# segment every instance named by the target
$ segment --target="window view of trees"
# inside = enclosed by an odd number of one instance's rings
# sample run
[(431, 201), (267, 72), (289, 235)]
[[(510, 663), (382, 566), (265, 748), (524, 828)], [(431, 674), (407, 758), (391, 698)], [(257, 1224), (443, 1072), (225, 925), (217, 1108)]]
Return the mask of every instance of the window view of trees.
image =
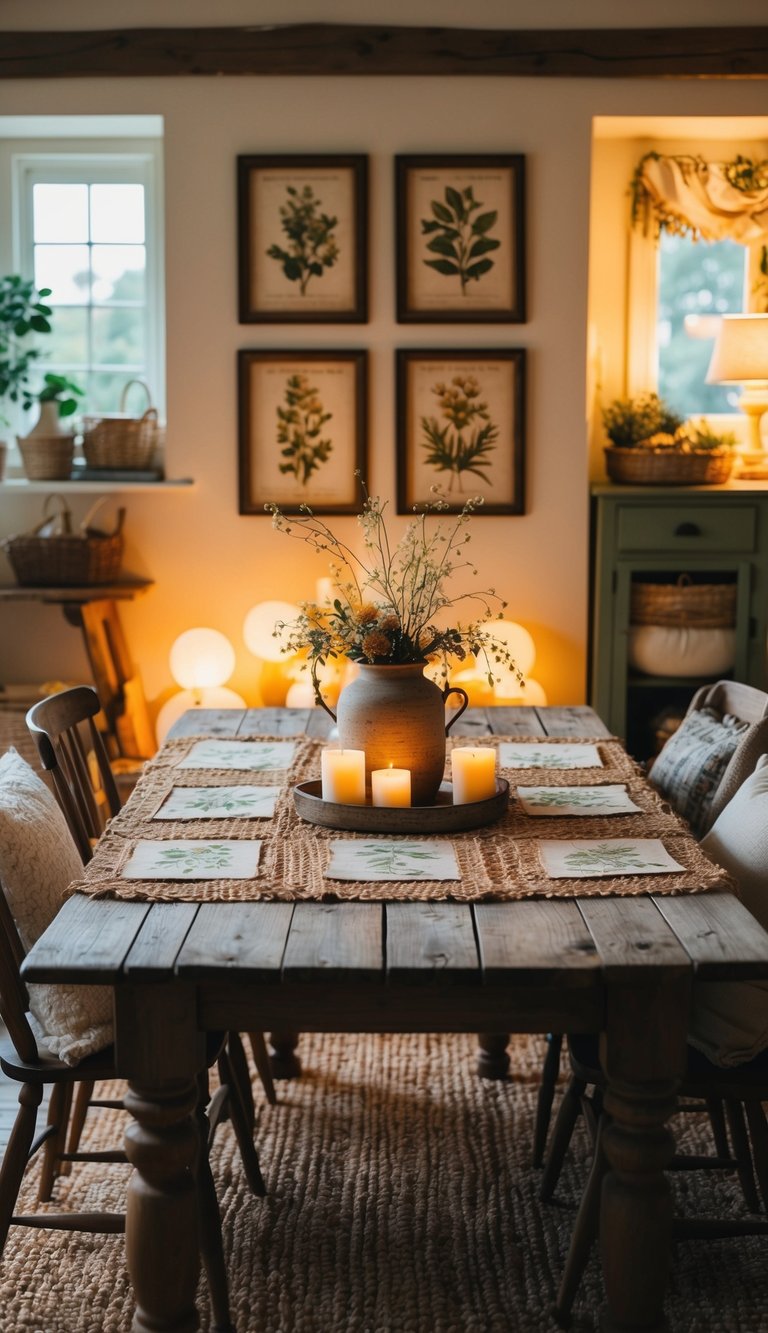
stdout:
[(743, 311), (747, 249), (735, 241), (702, 242), (663, 231), (660, 237), (657, 341), (658, 347), (658, 392), (681, 416), (688, 417), (708, 413), (732, 413), (736, 411), (741, 389), (736, 385), (706, 385), (705, 379), (712, 352), (718, 316)]

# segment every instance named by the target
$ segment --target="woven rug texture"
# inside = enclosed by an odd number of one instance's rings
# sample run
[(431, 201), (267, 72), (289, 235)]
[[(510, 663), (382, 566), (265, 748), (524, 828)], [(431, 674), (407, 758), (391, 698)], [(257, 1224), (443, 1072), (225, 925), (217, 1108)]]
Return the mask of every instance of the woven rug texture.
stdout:
[[(303, 1036), (300, 1047), (305, 1072), (300, 1081), (278, 1084), (279, 1104), (269, 1108), (257, 1083), (257, 1142), (269, 1193), (265, 1201), (249, 1195), (229, 1124), (219, 1130), (211, 1159), (221, 1204), (234, 1319), (239, 1333), (555, 1333), (552, 1305), (589, 1156), (586, 1134), (579, 1127), (553, 1204), (538, 1202), (539, 1173), (530, 1167), (532, 1122), (544, 1044), (542, 1037), (515, 1037), (511, 1045), (513, 1077), (503, 1082), (480, 1081), (474, 1073), (475, 1041), (471, 1036)], [(13, 1229), (0, 1268), (0, 1330), (4, 1333), (128, 1333), (133, 1309), (121, 1238)], [(679, 1244), (674, 1249), (668, 1308), (671, 1329), (683, 1333), (763, 1333), (768, 1327), (768, 1257), (765, 1237)], [(128, 1167), (74, 1164), (72, 1175), (58, 1182), (53, 1207), (122, 1207)], [(744, 1215), (736, 1179), (718, 1172), (676, 1173), (672, 1185), (680, 1212)], [(598, 1261), (593, 1257), (581, 1286), (573, 1327), (579, 1333), (596, 1330), (603, 1292)], [(120, 1143), (123, 1113), (93, 1109), (85, 1129), (89, 1147)], [(688, 1150), (712, 1151), (707, 1121), (698, 1114), (677, 1118), (678, 1142)], [(211, 1330), (204, 1281), (200, 1281), (201, 1328)], [(22, 1202), (33, 1206), (37, 1171), (33, 1169)]]

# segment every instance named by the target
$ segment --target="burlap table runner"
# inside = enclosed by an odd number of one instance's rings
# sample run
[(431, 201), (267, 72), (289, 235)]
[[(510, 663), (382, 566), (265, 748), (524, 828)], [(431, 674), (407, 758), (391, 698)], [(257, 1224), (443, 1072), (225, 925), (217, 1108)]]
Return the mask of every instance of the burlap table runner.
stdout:
[[(564, 769), (532, 768), (500, 769), (512, 788), (509, 810), (498, 823), (468, 833), (408, 836), (425, 842), (449, 840), (454, 848), (461, 878), (449, 881), (414, 880), (378, 882), (329, 880), (325, 875), (332, 840), (376, 837), (377, 842), (397, 841), (397, 835), (357, 834), (306, 824), (296, 815), (291, 788), (298, 783), (319, 777), (322, 741), (292, 737), (293, 757), (289, 769), (186, 769), (178, 767), (202, 737), (168, 741), (156, 758), (148, 763), (127, 805), (111, 822), (82, 878), (69, 889), (94, 896), (150, 901), (365, 900), (440, 900), (471, 901), (628, 894), (701, 892), (734, 888), (726, 874), (706, 858), (682, 821), (654, 791), (618, 740), (611, 738), (547, 739), (540, 744), (597, 745), (601, 767)], [(139, 840), (181, 839), (259, 839), (263, 845), (256, 878), (192, 880), (122, 878), (125, 867)], [(548, 877), (536, 851), (538, 839), (659, 838), (684, 869), (678, 873), (557, 879)], [(175, 787), (232, 786), (239, 785), (280, 787), (272, 819), (232, 817), (157, 821), (153, 817)], [(625, 785), (640, 814), (530, 817), (515, 798), (516, 785), (543, 786)], [(456, 737), (448, 746), (529, 743), (531, 737), (486, 736), (479, 738)], [(258, 741), (285, 744), (285, 738), (259, 737)]]

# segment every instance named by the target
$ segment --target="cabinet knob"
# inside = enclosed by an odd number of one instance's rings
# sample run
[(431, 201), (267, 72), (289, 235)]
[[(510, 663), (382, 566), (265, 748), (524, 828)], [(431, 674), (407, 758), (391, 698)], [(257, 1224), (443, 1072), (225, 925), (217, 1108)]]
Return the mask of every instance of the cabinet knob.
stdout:
[(698, 524), (690, 522), (682, 522), (674, 529), (674, 535), (681, 537), (696, 537), (701, 536), (701, 529)]

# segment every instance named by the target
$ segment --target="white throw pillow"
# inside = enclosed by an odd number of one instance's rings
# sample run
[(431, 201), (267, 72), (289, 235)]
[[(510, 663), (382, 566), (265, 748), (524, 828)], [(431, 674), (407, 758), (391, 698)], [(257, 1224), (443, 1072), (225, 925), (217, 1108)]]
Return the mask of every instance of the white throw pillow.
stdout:
[[(738, 882), (742, 901), (764, 928), (768, 931), (768, 756), (762, 756), (754, 771), (723, 810), (701, 844), (708, 856), (729, 871)], [(768, 981), (699, 983), (695, 986), (689, 1041), (714, 1063), (723, 1066), (738, 1065), (753, 1058), (768, 1046)]]
[[(0, 881), (25, 950), (29, 949), (49, 925), (63, 903), (68, 884), (82, 877), (83, 866), (62, 811), (42, 780), (13, 748), (0, 758)], [(29, 984), (30, 1021), (37, 1039), (52, 1053), (71, 1065), (112, 1042), (112, 991), (105, 987)]]
[(628, 640), (628, 659), (630, 666), (646, 674), (665, 676), (710, 676), (716, 679), (728, 672), (735, 662), (736, 638), (735, 629), (723, 628), (698, 629), (685, 626), (675, 627), (648, 625), (630, 626)]

